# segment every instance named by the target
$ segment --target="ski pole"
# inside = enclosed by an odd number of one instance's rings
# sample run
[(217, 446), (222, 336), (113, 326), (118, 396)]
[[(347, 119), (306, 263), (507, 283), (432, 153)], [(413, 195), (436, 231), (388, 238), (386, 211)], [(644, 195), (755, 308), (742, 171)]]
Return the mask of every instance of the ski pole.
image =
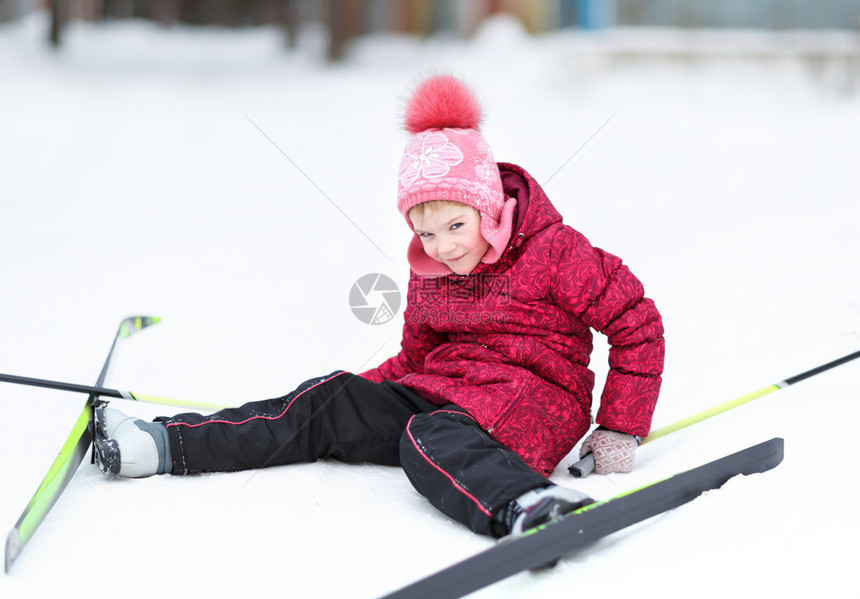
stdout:
[[(647, 443), (727, 411), (735, 408), (831, 369), (860, 357), (860, 350), (852, 353), (779, 382), (759, 389), (690, 416), (676, 422), (650, 432), (642, 441), (641, 444)], [(568, 470), (575, 478), (584, 477), (593, 471), (595, 464), (593, 454), (588, 454), (577, 462), (569, 466)]]
[(129, 391), (113, 389), (99, 386), (92, 386), (27, 377), (0, 373), (0, 382), (4, 382), (29, 386), (74, 392), (85, 393), (100, 396), (118, 398), (156, 404), (210, 410), (219, 410), (230, 406), (212, 403), (170, 398), (166, 398), (136, 393)]

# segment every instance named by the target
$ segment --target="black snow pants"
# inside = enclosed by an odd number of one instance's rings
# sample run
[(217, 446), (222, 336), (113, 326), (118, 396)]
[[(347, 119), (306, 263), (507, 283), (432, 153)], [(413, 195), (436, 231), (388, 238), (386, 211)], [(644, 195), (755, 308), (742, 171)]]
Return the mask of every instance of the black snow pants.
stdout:
[(552, 484), (529, 467), (518, 454), (492, 439), (465, 410), (453, 405), (441, 406), (431, 403), (405, 387), (387, 380), (379, 384), (343, 371), (308, 381), (286, 396), (252, 403), (206, 415), (189, 413), (160, 419), (167, 427), (174, 462), (173, 474), (242, 470), (331, 458), (349, 463), (365, 462), (401, 466), (414, 487), (438, 509), (478, 533), (498, 536), (508, 533), (492, 518), (504, 505), (530, 490)]

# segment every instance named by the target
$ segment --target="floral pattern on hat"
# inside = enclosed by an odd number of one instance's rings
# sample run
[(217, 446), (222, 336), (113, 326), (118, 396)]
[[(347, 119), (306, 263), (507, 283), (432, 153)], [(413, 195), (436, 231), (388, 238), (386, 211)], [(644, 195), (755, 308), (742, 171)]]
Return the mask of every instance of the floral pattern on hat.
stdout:
[(495, 162), (493, 160), (491, 155), (487, 155), (482, 162), (479, 162), (475, 167), (475, 174), (488, 183), (492, 180), (494, 176), (498, 176), (498, 169)]
[(411, 185), (420, 178), (433, 179), (443, 177), (448, 174), (452, 166), (460, 164), (464, 158), (462, 151), (454, 144), (449, 141), (448, 137), (439, 131), (430, 131), (412, 137), (407, 146), (400, 168), (400, 181), (403, 186)]

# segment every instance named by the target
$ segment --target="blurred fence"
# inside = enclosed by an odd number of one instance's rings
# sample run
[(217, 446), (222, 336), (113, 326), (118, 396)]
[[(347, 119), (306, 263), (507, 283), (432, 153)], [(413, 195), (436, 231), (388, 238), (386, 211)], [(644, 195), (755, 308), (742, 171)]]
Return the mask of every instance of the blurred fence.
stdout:
[(623, 25), (692, 28), (750, 28), (775, 30), (794, 29), (860, 29), (860, 0), (635, 0), (614, 0), (614, 23)]
[(747, 28), (769, 31), (791, 30), (838, 31), (860, 37), (860, 0), (0, 0), (0, 20), (13, 20), (35, 10), (51, 11), (51, 24), (48, 38), (56, 47), (61, 43), (64, 25), (73, 21), (104, 21), (129, 18), (148, 19), (165, 25), (182, 24), (237, 27), (263, 25), (274, 25), (284, 28), (288, 44), (294, 44), (298, 29), (308, 23), (322, 24), (328, 32), (328, 59), (341, 59), (349, 39), (381, 31), (426, 35), (442, 32), (459, 37), (470, 36), (488, 16), (503, 12), (514, 15), (529, 32), (537, 33), (567, 28), (590, 30), (649, 27), (691, 29)]

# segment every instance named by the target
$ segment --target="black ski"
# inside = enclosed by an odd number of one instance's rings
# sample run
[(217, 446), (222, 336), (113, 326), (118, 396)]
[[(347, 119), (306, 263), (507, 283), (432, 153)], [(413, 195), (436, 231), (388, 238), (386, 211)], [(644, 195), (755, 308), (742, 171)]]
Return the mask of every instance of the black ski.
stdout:
[(538, 568), (554, 563), (561, 557), (612, 533), (689, 502), (706, 491), (719, 488), (732, 477), (764, 472), (777, 466), (783, 460), (783, 439), (775, 438), (685, 472), (609, 499), (589, 505), (561, 519), (531, 530), (519, 537), (502, 541), (493, 547), (385, 596), (383, 599), (441, 599), (461, 597), (525, 570)]

